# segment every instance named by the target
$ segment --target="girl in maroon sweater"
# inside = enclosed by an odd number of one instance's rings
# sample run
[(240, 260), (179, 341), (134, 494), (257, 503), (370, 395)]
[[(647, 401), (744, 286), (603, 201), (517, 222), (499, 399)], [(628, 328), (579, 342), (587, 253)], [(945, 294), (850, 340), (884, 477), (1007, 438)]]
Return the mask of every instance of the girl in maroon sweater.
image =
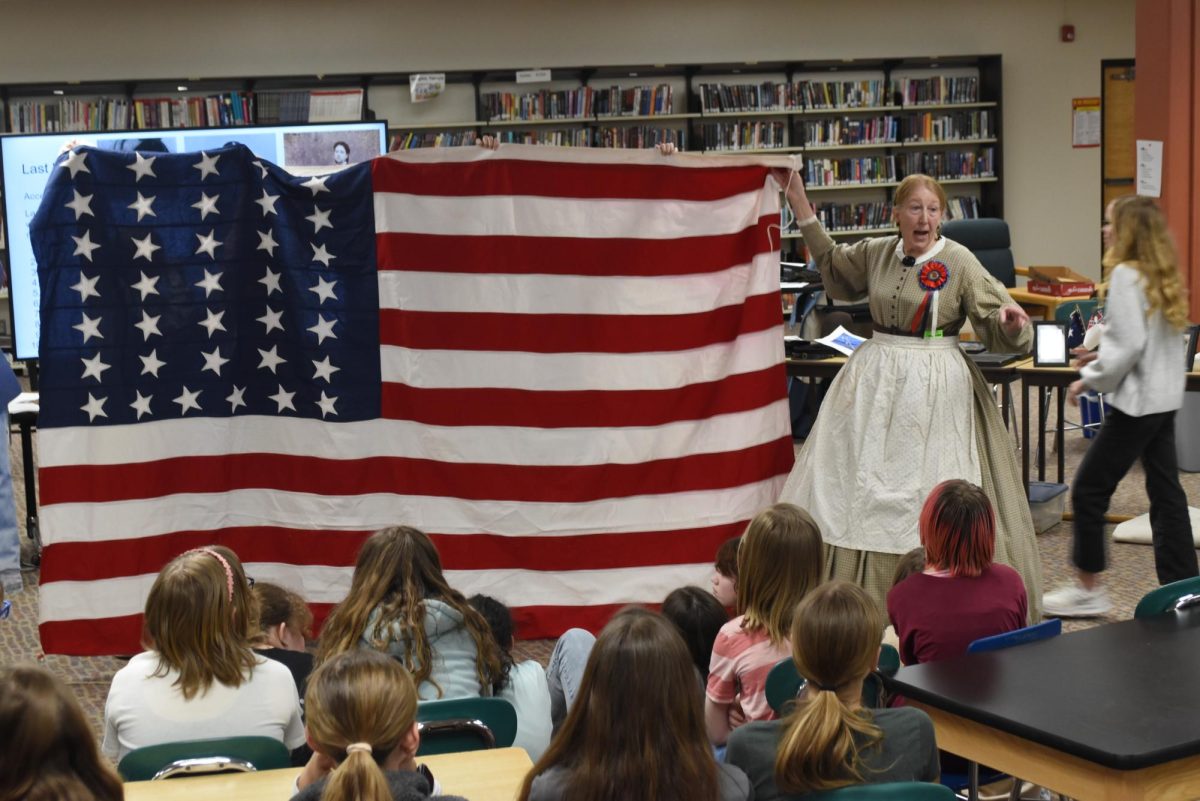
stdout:
[(888, 594), (887, 608), (899, 640), (900, 657), (905, 664), (935, 661), (961, 655), (974, 640), (1027, 626), (1027, 594), (1020, 575), (1009, 566), (994, 563), (995, 515), (988, 497), (981, 488), (967, 481), (949, 480), (936, 486), (925, 502), (919, 520), (920, 537), (926, 553), (926, 567), (895, 585)]

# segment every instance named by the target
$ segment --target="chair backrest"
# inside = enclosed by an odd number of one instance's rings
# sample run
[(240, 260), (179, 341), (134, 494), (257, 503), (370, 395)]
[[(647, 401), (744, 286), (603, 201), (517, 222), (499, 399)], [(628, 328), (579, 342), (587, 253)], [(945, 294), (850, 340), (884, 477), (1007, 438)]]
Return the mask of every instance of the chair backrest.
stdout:
[[(795, 664), (791, 658), (785, 658), (777, 663), (768, 674), (765, 687), (765, 693), (769, 705), (776, 714), (782, 714), (786, 703), (797, 696), (806, 683), (805, 679), (798, 674)], [(894, 676), (900, 665), (899, 652), (890, 644), (882, 644), (876, 672), (866, 676), (863, 687), (863, 705), (869, 707), (878, 707), (882, 693), (882, 682), (878, 675)]]
[(516, 712), (511, 703), (501, 698), (472, 697), (419, 702), (417, 720), (422, 735), (417, 755), (422, 756), (511, 746), (515, 740), (517, 728)]
[(234, 771), (249, 771), (285, 768), (291, 766), (289, 749), (275, 738), (260, 736), (235, 737), (173, 742), (134, 749), (119, 761), (118, 771), (126, 782), (169, 778), (173, 776)]
[(974, 653), (998, 650), (1010, 647), (1053, 637), (1061, 634), (1062, 622), (1060, 618), (1052, 618), (1041, 623), (1004, 633), (983, 638), (977, 639), (968, 646), (967, 653)]
[(1184, 608), (1200, 602), (1200, 577), (1193, 577), (1174, 582), (1160, 587), (1144, 595), (1137, 605), (1134, 614), (1135, 619), (1145, 618)]
[(951, 789), (940, 784), (920, 782), (897, 782), (889, 783), (856, 785), (805, 795), (810, 801), (883, 801), (887, 799), (895, 799), (899, 801), (948, 801), (957, 797)]
[(970, 250), (988, 271), (1006, 287), (1015, 287), (1016, 283), (1015, 263), (1012, 255), (1009, 228), (1005, 220), (994, 218), (949, 220), (942, 226), (942, 234)]

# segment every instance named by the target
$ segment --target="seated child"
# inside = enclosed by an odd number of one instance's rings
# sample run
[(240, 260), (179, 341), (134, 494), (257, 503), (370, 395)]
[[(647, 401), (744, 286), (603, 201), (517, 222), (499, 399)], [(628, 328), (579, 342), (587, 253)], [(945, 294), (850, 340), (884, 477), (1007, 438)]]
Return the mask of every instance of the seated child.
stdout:
[(0, 799), (18, 801), (120, 801), (124, 798), (122, 782), (107, 760), (102, 758), (84, 713), (70, 690), (44, 669), (31, 666), (0, 666)]
[(711, 578), (713, 595), (725, 609), (732, 609), (736, 606), (737, 598), (737, 582), (738, 572), (737, 553), (742, 536), (728, 538), (720, 547), (717, 552), (714, 565), (714, 570)]
[(191, 550), (175, 558), (160, 571), (146, 599), (144, 640), (149, 650), (133, 657), (114, 676), (105, 707), (104, 754), (117, 761), (133, 749), (174, 741), (250, 735), (274, 737), (293, 750), (305, 742), (296, 685), (286, 666), (257, 654), (252, 647), (258, 626), (245, 574), (234, 552), (220, 545)]
[(525, 749), (533, 761), (537, 761), (549, 745), (552, 731), (550, 694), (545, 671), (538, 662), (529, 659), (515, 664), (511, 655), (515, 640), (511, 614), (507, 606), (492, 597), (476, 594), (468, 600), (488, 623), (500, 649), (502, 665), (501, 676), (493, 686), (493, 695), (509, 701), (517, 712), (517, 732), (514, 745)]
[(306, 696), (306, 736), (314, 754), (298, 778), (296, 801), (418, 801), (435, 795), (448, 801), (465, 800), (438, 794), (432, 776), (416, 766), (415, 756), (420, 740), (416, 717), (418, 699), (414, 682), (398, 661), (371, 649), (352, 649), (327, 659), (311, 676)]
[(981, 488), (964, 480), (950, 480), (937, 485), (924, 503), (919, 520), (920, 536), (926, 555), (926, 567), (895, 585), (888, 593), (887, 609), (898, 635), (900, 656), (906, 665), (961, 656), (973, 640), (1025, 627), (1028, 612), (1026, 591), (1020, 576), (1013, 568), (993, 562), (995, 538), (995, 517), (990, 501)]
[(254, 647), (260, 654), (283, 664), (291, 671), (299, 693), (303, 697), (308, 677), (313, 667), (313, 657), (306, 649), (306, 639), (312, 635), (313, 615), (307, 604), (299, 595), (276, 584), (260, 581), (251, 588), (259, 613), (259, 638)]
[(694, 586), (678, 588), (669, 593), (662, 605), (662, 613), (677, 629), (683, 637), (695, 666), (702, 694), (707, 683), (713, 645), (720, 630), (728, 621), (729, 617), (724, 607), (714, 595)]
[(792, 658), (807, 685), (782, 720), (748, 723), (731, 733), (725, 761), (742, 769), (752, 781), (755, 801), (770, 801), (856, 784), (938, 780), (939, 764), (932, 722), (924, 712), (911, 708), (865, 710), (861, 705), (863, 682), (878, 660), (882, 619), (876, 603), (859, 586), (843, 581), (830, 581), (813, 590), (798, 604), (791, 627)]
[(818, 525), (807, 512), (792, 504), (779, 503), (758, 514), (749, 525), (738, 549), (738, 609), (742, 612), (723, 626), (714, 643), (706, 691), (705, 720), (709, 738), (717, 746), (725, 743), (730, 731), (745, 720), (769, 720), (776, 717), (766, 700), (765, 683), (771, 668), (791, 651), (787, 637), (796, 603), (821, 582), (823, 567), (823, 545)]
[[(921, 545), (902, 555), (896, 566), (891, 583), (892, 588), (912, 574), (922, 572), (925, 566), (925, 550)], [(883, 640), (884, 645), (890, 645), (899, 651), (899, 639), (896, 634), (894, 625), (890, 623), (884, 631)]]

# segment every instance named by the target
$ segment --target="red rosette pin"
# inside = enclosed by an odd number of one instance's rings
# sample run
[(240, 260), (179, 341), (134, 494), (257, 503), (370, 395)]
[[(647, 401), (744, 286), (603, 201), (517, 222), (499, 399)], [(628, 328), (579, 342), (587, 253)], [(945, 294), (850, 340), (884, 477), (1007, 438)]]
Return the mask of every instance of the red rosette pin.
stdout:
[(925, 263), (921, 268), (919, 274), (919, 283), (922, 288), (929, 291), (934, 291), (939, 290), (944, 287), (948, 279), (948, 268), (943, 262), (932, 260)]

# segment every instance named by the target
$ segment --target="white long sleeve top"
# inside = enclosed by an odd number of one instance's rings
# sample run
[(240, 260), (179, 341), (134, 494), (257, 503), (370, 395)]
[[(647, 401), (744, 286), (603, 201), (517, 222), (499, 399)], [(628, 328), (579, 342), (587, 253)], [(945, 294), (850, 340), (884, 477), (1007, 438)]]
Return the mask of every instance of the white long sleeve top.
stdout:
[(1161, 310), (1147, 317), (1148, 302), (1141, 284), (1141, 274), (1136, 268), (1122, 264), (1113, 269), (1107, 299), (1105, 325), (1101, 338), (1098, 357), (1080, 370), (1082, 379), (1089, 388), (1106, 394), (1106, 399), (1112, 406), (1129, 415), (1140, 416), (1176, 410), (1182, 406), (1185, 386), (1185, 346), (1182, 334), (1168, 323)]

